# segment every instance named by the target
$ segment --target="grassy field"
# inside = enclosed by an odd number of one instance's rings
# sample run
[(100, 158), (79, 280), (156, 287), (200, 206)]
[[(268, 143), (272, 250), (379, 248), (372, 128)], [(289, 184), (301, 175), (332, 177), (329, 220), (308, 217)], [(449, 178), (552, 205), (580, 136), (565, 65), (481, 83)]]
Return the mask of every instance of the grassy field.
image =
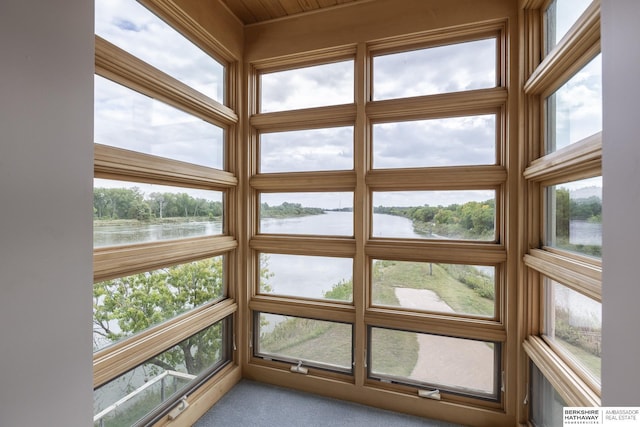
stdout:
[[(400, 287), (432, 290), (456, 312), (484, 316), (493, 316), (495, 304), (493, 300), (479, 296), (477, 291), (457, 280), (449, 272), (453, 269), (437, 264), (391, 261), (377, 261), (374, 266), (373, 277), (373, 300), (376, 305), (399, 306), (399, 302), (395, 295), (395, 288)], [(350, 368), (352, 347), (352, 331), (350, 325), (299, 318), (290, 318), (277, 324), (271, 332), (263, 334), (260, 344), (260, 351), (268, 354)], [(416, 334), (400, 334), (378, 328), (372, 338), (375, 371), (391, 375), (408, 376), (413, 369), (417, 360), (419, 348)], [(474, 269), (464, 270), (464, 274), (475, 274), (486, 277)], [(335, 291), (342, 291), (342, 287), (337, 286)], [(453, 273), (459, 275), (460, 271)]]

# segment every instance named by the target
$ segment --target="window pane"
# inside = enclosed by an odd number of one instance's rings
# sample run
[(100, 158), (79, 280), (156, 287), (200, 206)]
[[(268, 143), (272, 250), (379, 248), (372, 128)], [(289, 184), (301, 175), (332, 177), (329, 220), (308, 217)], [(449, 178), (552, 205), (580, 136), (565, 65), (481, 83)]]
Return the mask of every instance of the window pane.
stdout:
[(282, 71), (260, 74), (260, 113), (326, 106), (354, 103), (354, 64), (353, 60), (344, 61)]
[(223, 169), (224, 145), (224, 133), (223, 129), (161, 102), (148, 97), (128, 88), (96, 75), (95, 80), (94, 125), (94, 142), (102, 144), (219, 169)]
[(296, 363), (301, 361), (303, 365), (352, 372), (352, 326), (348, 324), (273, 314), (259, 313), (259, 330), (256, 354), (267, 359), (274, 359)]
[(602, 92), (601, 55), (598, 55), (552, 95), (547, 100), (547, 119), (548, 131), (547, 152), (553, 152), (602, 131)]
[(94, 390), (94, 427), (129, 426), (140, 420), (164, 402), (181, 393), (201, 375), (211, 371), (228, 359), (225, 329), (225, 319), (198, 333), (110, 382)]
[(135, 0), (95, 0), (95, 33), (106, 40), (217, 101), (224, 103), (224, 66), (219, 63)]
[(260, 233), (271, 234), (297, 234), (318, 235), (353, 236), (353, 193), (264, 193), (260, 195)]
[(563, 425), (563, 407), (568, 406), (562, 398), (534, 364), (530, 362), (531, 372), (531, 385), (529, 394), (531, 403), (531, 421), (535, 427), (551, 427)]
[(547, 245), (599, 258), (602, 252), (602, 177), (596, 177), (547, 187), (548, 213), (547, 224)]
[(374, 260), (372, 266), (372, 299), (374, 305), (392, 306), (423, 311), (464, 314), (493, 317), (495, 310), (495, 268), (490, 266), (479, 266), (422, 262), (414, 262), (387, 260)]
[(338, 127), (334, 128), (303, 130), (283, 132), (265, 133), (260, 135), (260, 173), (280, 172), (322, 171), (327, 170), (346, 170), (353, 169), (353, 146), (354, 142), (353, 127)]
[(224, 256), (219, 256), (214, 258), (187, 263), (129, 276), (95, 283), (93, 287), (93, 350), (97, 351), (113, 343), (147, 329), (203, 304), (223, 298), (225, 294), (224, 265)]
[(371, 377), (413, 384), (424, 385), (454, 392), (496, 398), (497, 394), (496, 384), (497, 380), (496, 358), (496, 343), (420, 333), (373, 327), (371, 331), (371, 354), (369, 367)]
[(495, 87), (497, 80), (496, 38), (486, 39), (411, 51), (377, 56), (373, 57), (373, 100), (380, 100), (463, 91)]
[(94, 179), (94, 248), (100, 247), (193, 237), (222, 234), (223, 214), (222, 198), (224, 193), (218, 191), (200, 190), (159, 185), (99, 179)]
[(352, 258), (339, 258), (315, 256), (287, 255), (281, 254), (260, 254), (260, 271), (261, 275), (260, 288), (260, 293), (309, 298), (334, 300), (352, 302), (353, 287), (352, 282), (353, 262)]
[(546, 41), (547, 53), (552, 50), (567, 33), (570, 28), (578, 19), (590, 4), (593, 0), (554, 0), (547, 9), (545, 14), (547, 34)]
[(373, 124), (373, 168), (403, 168), (472, 165), (487, 165), (496, 163), (496, 115), (481, 115), (476, 116), (377, 124)]
[(545, 332), (547, 336), (564, 349), (599, 382), (601, 373), (601, 339), (602, 317), (602, 304), (553, 280), (545, 278), (545, 289), (547, 296)]
[(469, 191), (455, 190), (453, 191), (415, 191), (393, 192), (373, 192), (374, 213), (373, 218), (373, 237), (413, 238), (422, 239), (453, 239), (491, 241), (495, 240), (495, 190), (475, 190)]

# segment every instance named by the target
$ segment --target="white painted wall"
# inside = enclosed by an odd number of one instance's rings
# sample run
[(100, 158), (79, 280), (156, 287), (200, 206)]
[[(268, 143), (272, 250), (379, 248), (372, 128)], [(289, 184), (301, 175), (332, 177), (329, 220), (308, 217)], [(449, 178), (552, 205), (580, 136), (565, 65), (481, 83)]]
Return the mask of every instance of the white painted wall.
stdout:
[(89, 0), (0, 0), (0, 427), (58, 426), (71, 427), (92, 425), (92, 345), (91, 338), (92, 229), (93, 13), (93, 2)]
[(640, 173), (640, 46), (640, 0), (602, 0), (603, 100), (604, 111), (603, 134), (603, 306), (602, 397), (604, 406), (640, 406)]

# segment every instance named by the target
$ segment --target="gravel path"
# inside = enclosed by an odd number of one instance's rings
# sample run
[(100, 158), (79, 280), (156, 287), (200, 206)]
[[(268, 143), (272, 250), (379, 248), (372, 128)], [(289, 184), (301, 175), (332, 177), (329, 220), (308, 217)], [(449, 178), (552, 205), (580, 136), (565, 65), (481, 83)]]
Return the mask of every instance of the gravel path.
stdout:
[[(439, 384), (489, 393), (494, 393), (494, 352), (487, 344), (478, 341), (423, 334), (418, 334), (419, 352), (417, 362), (409, 378), (434, 384)], [(440, 299), (436, 293), (430, 290), (405, 288), (395, 288), (395, 293), (402, 307), (433, 311), (444, 313), (454, 313), (453, 309)]]

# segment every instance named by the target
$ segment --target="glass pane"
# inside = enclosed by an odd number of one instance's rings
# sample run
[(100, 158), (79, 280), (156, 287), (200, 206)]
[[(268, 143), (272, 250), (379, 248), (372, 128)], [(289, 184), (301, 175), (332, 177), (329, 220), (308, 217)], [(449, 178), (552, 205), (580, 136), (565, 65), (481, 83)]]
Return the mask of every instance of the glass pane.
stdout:
[(224, 193), (218, 191), (200, 190), (159, 185), (99, 179), (94, 179), (94, 248), (100, 247), (193, 237), (222, 234), (223, 214), (222, 198)]
[(480, 266), (387, 260), (374, 260), (372, 266), (372, 296), (373, 304), (378, 305), (400, 307), (414, 310), (493, 317), (495, 310), (495, 267), (487, 266)]
[(93, 287), (93, 350), (97, 351), (113, 343), (147, 329), (203, 304), (220, 299), (225, 295), (224, 264), (224, 256), (219, 256), (214, 258), (187, 263), (129, 276), (95, 283)]
[(259, 313), (259, 330), (256, 354), (264, 358), (288, 361), (294, 363), (301, 361), (303, 365), (352, 372), (352, 326), (348, 324), (273, 314)]
[(215, 60), (135, 0), (95, 0), (95, 33), (106, 40), (173, 77), (221, 103), (224, 103), (224, 66)]
[(260, 287), (260, 293), (309, 298), (334, 300), (351, 302), (353, 297), (352, 273), (353, 269), (353, 259), (347, 258), (275, 254), (261, 254), (260, 261), (260, 272), (261, 276)]
[(353, 169), (353, 146), (354, 142), (353, 127), (339, 127), (333, 128), (267, 133), (260, 135), (260, 173), (281, 172), (321, 171), (328, 170), (346, 170)]
[(550, 153), (591, 136), (602, 130), (602, 88), (601, 55), (598, 55), (566, 83), (547, 99), (547, 119), (548, 131), (547, 152)]
[(260, 195), (260, 233), (271, 234), (295, 234), (318, 235), (353, 236), (353, 193), (264, 193)]
[(546, 43), (547, 53), (552, 50), (567, 33), (571, 26), (576, 22), (592, 1), (593, 0), (554, 0), (547, 9), (545, 14), (547, 34)]
[(548, 213), (547, 223), (548, 245), (566, 250), (600, 258), (602, 254), (602, 177), (596, 177), (547, 187)]
[(561, 426), (563, 423), (563, 407), (568, 406), (566, 403), (534, 364), (531, 361), (531, 385), (529, 394), (531, 403), (531, 421), (535, 427), (550, 427)]
[(354, 64), (352, 60), (344, 61), (282, 71), (261, 74), (260, 79), (260, 113), (326, 106), (354, 103)]
[(495, 87), (497, 83), (497, 75), (496, 38), (486, 39), (411, 51), (377, 56), (373, 57), (373, 100), (380, 100), (463, 91)]
[(102, 144), (219, 169), (223, 169), (224, 145), (224, 133), (223, 129), (182, 111), (106, 79), (96, 75), (95, 80), (94, 123), (94, 142)]
[(223, 320), (198, 333), (106, 384), (94, 390), (94, 427), (131, 426), (158, 407), (162, 403), (181, 393), (201, 374), (208, 373), (227, 359), (225, 329)]
[(373, 124), (373, 168), (403, 168), (471, 165), (487, 165), (496, 163), (496, 116), (492, 114), (476, 116), (377, 124)]
[(371, 331), (371, 352), (369, 368), (372, 377), (408, 383), (419, 384), (460, 393), (490, 397), (497, 397), (496, 384), (497, 373), (496, 364), (496, 343), (443, 336), (373, 327)]
[(374, 212), (373, 217), (373, 237), (413, 238), (422, 239), (451, 239), (493, 241), (495, 237), (495, 190), (455, 190), (453, 191), (415, 191), (393, 192), (373, 192), (373, 199)]
[(601, 339), (602, 317), (602, 304), (553, 280), (545, 278), (545, 288), (547, 296), (546, 317), (545, 333), (565, 350), (599, 382), (601, 374)]

